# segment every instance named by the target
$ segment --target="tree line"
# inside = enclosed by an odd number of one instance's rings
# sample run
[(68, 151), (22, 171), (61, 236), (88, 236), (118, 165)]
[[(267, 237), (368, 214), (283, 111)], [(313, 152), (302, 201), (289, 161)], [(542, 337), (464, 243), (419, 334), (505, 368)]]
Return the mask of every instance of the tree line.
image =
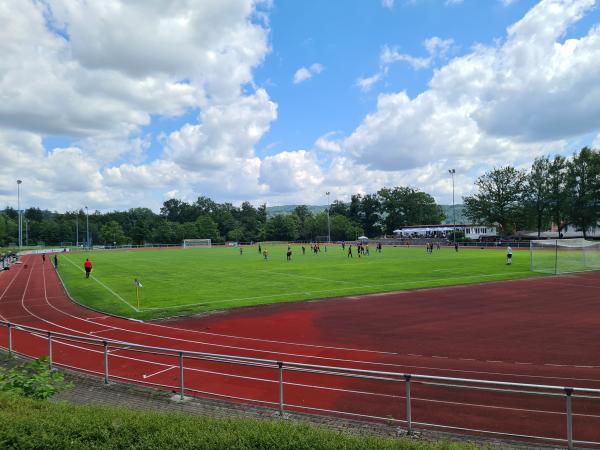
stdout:
[(569, 225), (573, 226), (587, 237), (590, 230), (596, 228), (600, 220), (600, 151), (585, 147), (568, 159), (558, 155), (553, 158), (546, 156), (536, 158), (529, 170), (520, 170), (510, 166), (496, 168), (479, 177), (475, 183), (477, 191), (474, 195), (464, 197), (465, 213), (475, 223), (498, 224), (503, 235), (509, 235), (519, 230), (533, 229), (540, 233), (554, 224), (560, 233)]
[[(201, 196), (194, 202), (188, 202), (178, 199), (171, 199), (164, 202), (158, 214), (147, 208), (133, 208), (126, 211), (116, 211), (103, 213), (96, 211), (89, 214), (89, 230), (92, 244), (112, 245), (156, 243), (179, 244), (185, 239), (209, 238), (216, 242), (233, 241), (242, 242), (272, 240), (291, 241), (313, 241), (326, 239), (330, 228), (331, 240), (353, 240), (364, 234), (372, 238), (385, 233), (391, 234), (398, 227), (421, 223), (438, 224), (445, 218), (442, 209), (435, 201), (431, 195), (409, 187), (382, 188), (375, 194), (352, 194), (350, 202), (334, 201), (329, 208), (329, 221), (327, 210), (313, 214), (306, 205), (297, 206), (290, 214), (280, 214), (268, 219), (266, 204), (256, 206), (244, 201), (239, 207), (229, 203), (218, 203), (207, 197)], [(59, 213), (29, 207), (24, 213), (24, 219), (27, 223), (27, 236), (23, 225), (23, 243), (38, 244), (84, 243), (86, 239), (86, 213), (82, 210)], [(0, 245), (16, 245), (18, 237), (18, 215), (15, 209), (7, 207), (0, 214)]]
[[(383, 188), (372, 194), (353, 194), (349, 202), (335, 201), (329, 206), (329, 227), (327, 211), (312, 213), (306, 205), (297, 206), (290, 214), (281, 214), (268, 218), (266, 204), (255, 206), (246, 201), (237, 207), (230, 203), (218, 203), (202, 195), (194, 202), (172, 199), (165, 201), (158, 214), (147, 208), (132, 208), (126, 211), (94, 212), (89, 215), (89, 230), (93, 244), (112, 245), (156, 243), (179, 244), (185, 239), (209, 238), (216, 242), (233, 241), (243, 242), (271, 240), (290, 241), (313, 241), (326, 239), (330, 226), (332, 240), (353, 240), (363, 234), (370, 237), (392, 234), (395, 229), (410, 225), (439, 224), (445, 219), (443, 211), (431, 195), (413, 188), (401, 187)], [(478, 178), (475, 183), (476, 193), (463, 198), (466, 216), (475, 224), (497, 225), (502, 235), (509, 235), (524, 229), (546, 230), (554, 223), (561, 232), (569, 224), (583, 231), (584, 235), (597, 226), (600, 219), (600, 151), (585, 147), (568, 159), (562, 156), (536, 158), (528, 171), (509, 166), (492, 169)], [(23, 243), (38, 244), (82, 243), (86, 241), (86, 213), (82, 210), (61, 213), (48, 211), (33, 207), (24, 211)], [(18, 237), (18, 215), (15, 209), (7, 207), (0, 214), (0, 246), (16, 245)]]

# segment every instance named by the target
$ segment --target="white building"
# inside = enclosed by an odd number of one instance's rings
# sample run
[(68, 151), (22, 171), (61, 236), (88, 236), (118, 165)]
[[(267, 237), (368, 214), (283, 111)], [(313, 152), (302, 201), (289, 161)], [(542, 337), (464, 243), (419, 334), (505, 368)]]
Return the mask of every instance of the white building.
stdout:
[(456, 226), (446, 225), (430, 225), (408, 226), (393, 231), (397, 237), (444, 237), (451, 233), (453, 229), (464, 232), (465, 237), (475, 240), (497, 236), (497, 230), (495, 226), (470, 224), (457, 224)]

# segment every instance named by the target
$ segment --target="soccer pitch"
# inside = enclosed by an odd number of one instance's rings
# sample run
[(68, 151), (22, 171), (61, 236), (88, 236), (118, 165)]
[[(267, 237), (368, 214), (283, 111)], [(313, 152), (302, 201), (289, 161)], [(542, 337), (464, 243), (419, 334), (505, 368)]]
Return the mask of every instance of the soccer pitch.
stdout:
[[(241, 256), (238, 248), (203, 248), (164, 250), (100, 251), (88, 253), (59, 254), (59, 273), (71, 296), (79, 303), (101, 311), (138, 319), (150, 319), (255, 305), (431, 287), (457, 285), (536, 276), (529, 271), (529, 252), (516, 250), (511, 266), (505, 265), (505, 251), (499, 250), (464, 249), (443, 248), (428, 255), (423, 247), (407, 248), (385, 247), (380, 255), (372, 245), (371, 255), (358, 258), (354, 247), (354, 258), (350, 259), (340, 245), (326, 248), (322, 245), (320, 254), (314, 255), (306, 245), (306, 254), (302, 255), (301, 246), (293, 246), (292, 261), (286, 261), (287, 246), (267, 246), (270, 258), (265, 262), (257, 246), (245, 247)], [(86, 258), (90, 258), (94, 266), (91, 278), (85, 279), (83, 265)], [(142, 283), (139, 309), (137, 304), (135, 278)]]

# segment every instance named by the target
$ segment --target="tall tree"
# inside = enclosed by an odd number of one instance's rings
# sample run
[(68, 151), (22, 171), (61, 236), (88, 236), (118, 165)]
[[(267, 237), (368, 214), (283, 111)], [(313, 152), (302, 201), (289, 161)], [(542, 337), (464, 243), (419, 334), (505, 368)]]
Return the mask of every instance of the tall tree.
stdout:
[(534, 160), (532, 167), (527, 177), (525, 193), (526, 207), (529, 216), (533, 216), (539, 239), (543, 228), (547, 226), (550, 219), (551, 197), (550, 172), (551, 163), (548, 157), (541, 157)]
[(380, 214), (381, 203), (377, 194), (367, 194), (361, 199), (360, 208), (361, 224), (366, 235), (372, 237), (376, 237), (381, 233), (380, 220), (381, 219)]
[(496, 168), (479, 177), (475, 183), (478, 191), (474, 196), (463, 197), (466, 210), (466, 215), (472, 220), (478, 223), (498, 224), (505, 235), (512, 233), (523, 221), (523, 206), (524, 186), (526, 182), (526, 173), (509, 166), (501, 168)]
[(582, 231), (584, 238), (586, 237), (590, 229), (597, 227), (600, 216), (600, 153), (585, 146), (578, 154), (574, 155), (572, 160), (567, 163), (566, 189), (569, 200), (569, 221)]
[(201, 236), (201, 239), (210, 239), (213, 241), (220, 241), (219, 235), (218, 228), (216, 224), (209, 215), (202, 215), (197, 218), (195, 222), (197, 229), (198, 235)]
[(123, 231), (123, 229), (119, 223), (115, 221), (110, 221), (102, 226), (100, 230), (99, 236), (101, 241), (106, 244), (113, 244), (120, 245), (125, 244), (128, 240)]
[(560, 236), (567, 220), (569, 203), (567, 198), (566, 187), (566, 160), (563, 156), (557, 155), (551, 162), (548, 169), (549, 213), (551, 221), (556, 225)]

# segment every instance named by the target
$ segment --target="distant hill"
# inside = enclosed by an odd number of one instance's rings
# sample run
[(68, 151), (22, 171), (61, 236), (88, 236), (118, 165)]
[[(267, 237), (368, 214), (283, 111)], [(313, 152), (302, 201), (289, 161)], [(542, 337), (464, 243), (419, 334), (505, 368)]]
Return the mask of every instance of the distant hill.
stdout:
[[(268, 218), (272, 217), (276, 215), (285, 214), (291, 214), (294, 209), (300, 205), (282, 205), (280, 206), (275, 206), (267, 207), (267, 216)], [(327, 209), (327, 205), (306, 205), (311, 213), (315, 214), (323, 211)]]
[[(275, 206), (267, 207), (267, 215), (269, 218), (280, 214), (289, 214), (299, 205), (283, 205), (279, 206)], [(456, 223), (469, 223), (468, 219), (464, 215), (465, 206), (461, 204), (455, 205), (456, 215)], [(453, 212), (452, 205), (440, 205), (445, 213), (446, 219), (442, 222), (445, 224), (453, 224)], [(326, 210), (327, 205), (307, 205), (308, 209), (314, 214)]]

